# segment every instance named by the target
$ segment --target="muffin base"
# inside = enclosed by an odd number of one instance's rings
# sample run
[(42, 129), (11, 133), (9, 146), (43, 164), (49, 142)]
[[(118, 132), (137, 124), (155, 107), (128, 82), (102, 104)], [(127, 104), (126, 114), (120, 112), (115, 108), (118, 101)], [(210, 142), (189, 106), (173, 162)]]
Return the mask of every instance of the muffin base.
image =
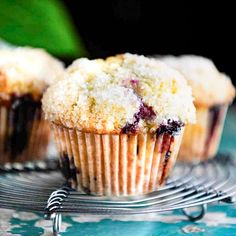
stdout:
[(60, 159), (62, 170), (71, 187), (83, 192), (90, 194), (110, 196), (119, 196), (136, 195), (154, 191), (163, 184), (174, 164), (176, 159), (182, 137), (183, 128), (179, 135), (173, 136), (166, 134), (157, 135), (153, 134), (134, 134), (130, 135), (124, 134), (117, 135), (85, 133), (77, 130), (66, 128), (52, 123), (52, 128), (60, 155)]
[(213, 158), (217, 152), (222, 132), (226, 113), (228, 106), (226, 105), (222, 105), (216, 106), (210, 108), (202, 107), (197, 107), (197, 123), (193, 125), (186, 125), (185, 131), (179, 153), (178, 160), (182, 161), (193, 162), (198, 162)]
[(48, 122), (43, 119), (42, 114), (41, 107), (41, 103), (33, 100), (30, 95), (19, 96), (21, 97), (12, 96), (12, 100), (5, 102), (1, 101), (0, 106), (0, 164), (11, 162), (21, 162), (35, 160), (44, 158), (46, 155), (49, 138), (50, 131), (49, 127)]

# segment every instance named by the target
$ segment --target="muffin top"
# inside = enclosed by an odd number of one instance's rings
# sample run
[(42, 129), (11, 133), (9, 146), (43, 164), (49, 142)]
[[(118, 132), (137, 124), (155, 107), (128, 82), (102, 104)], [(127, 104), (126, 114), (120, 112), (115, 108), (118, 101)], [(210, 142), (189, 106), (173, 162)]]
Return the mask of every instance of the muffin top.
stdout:
[(0, 49), (0, 99), (5, 100), (9, 100), (12, 94), (19, 96), (26, 94), (31, 94), (35, 99), (39, 99), (44, 91), (48, 86), (48, 85), (52, 84), (59, 74), (63, 72), (63, 64), (43, 50), (34, 48), (24, 47), (18, 47), (14, 48), (4, 48)]
[(219, 72), (211, 60), (200, 56), (188, 55), (184, 55), (179, 57), (169, 56), (162, 57), (161, 60), (174, 68), (178, 70), (184, 75), (187, 80), (189, 85), (192, 87), (195, 105), (211, 106), (230, 103), (233, 99), (235, 95), (235, 90), (231, 82), (230, 78), (226, 75)]
[(170, 68), (161, 62), (141, 56), (129, 54), (128, 53), (105, 59), (89, 60), (84, 58), (74, 61), (72, 65), (68, 67), (63, 75), (63, 79), (48, 88), (43, 97), (43, 109), (47, 119), (57, 124), (87, 132), (102, 133), (135, 133), (140, 131), (145, 132), (162, 132), (166, 131), (173, 132), (178, 131), (181, 126), (186, 123), (195, 121), (195, 110), (192, 99), (191, 90), (180, 73)]

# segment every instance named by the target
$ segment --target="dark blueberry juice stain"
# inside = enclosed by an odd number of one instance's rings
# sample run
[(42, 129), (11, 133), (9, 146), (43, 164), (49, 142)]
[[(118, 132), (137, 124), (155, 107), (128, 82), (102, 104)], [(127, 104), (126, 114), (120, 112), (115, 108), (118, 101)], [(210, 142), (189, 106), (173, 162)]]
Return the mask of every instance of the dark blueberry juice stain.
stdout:
[(162, 165), (163, 171), (161, 172), (163, 172), (160, 180), (160, 184), (162, 184), (164, 182), (166, 175), (168, 171), (168, 165), (169, 159), (172, 153), (171, 149), (172, 143), (173, 143), (175, 138), (174, 137), (174, 136), (167, 133), (164, 135), (162, 147), (161, 150), (161, 152), (164, 152), (165, 154)]
[(60, 162), (61, 170), (63, 174), (67, 180), (69, 179), (71, 175), (70, 166), (69, 158), (67, 154), (62, 154), (60, 158)]
[(91, 192), (89, 188), (85, 187), (82, 188), (84, 192), (85, 193), (89, 195), (91, 194)]
[(205, 154), (206, 156), (208, 152), (209, 144), (210, 144), (212, 139), (214, 136), (215, 131), (220, 122), (221, 122), (223, 114), (224, 114), (224, 110), (223, 106), (219, 105), (215, 106), (214, 106), (209, 110), (210, 116), (210, 123), (209, 128), (208, 135), (205, 146)]
[[(169, 161), (172, 153), (171, 149), (173, 141), (174, 143), (175, 138), (174, 136), (179, 134), (182, 128), (185, 124), (182, 121), (169, 119), (164, 123), (159, 126), (155, 132), (156, 136), (163, 136), (162, 144), (159, 151), (164, 154), (164, 157), (161, 164), (162, 166), (162, 174), (160, 179), (160, 183), (161, 185), (164, 181), (166, 177), (168, 171)], [(142, 102), (138, 112), (134, 114), (134, 119), (133, 123), (128, 123), (122, 128), (121, 133), (126, 134), (135, 134), (138, 130), (138, 125), (140, 121), (140, 120), (151, 121), (155, 119), (156, 118), (156, 114), (151, 106), (149, 106), (146, 104)], [(138, 146), (137, 148), (137, 156), (138, 154)]]
[(171, 155), (171, 151), (169, 149), (166, 153), (165, 157), (165, 161), (166, 163)]
[[(31, 132), (33, 120), (35, 119), (35, 115), (37, 110), (41, 108), (41, 102), (35, 101), (31, 95), (27, 94), (28, 95), (19, 96), (13, 95), (10, 101), (6, 105), (8, 109), (7, 118), (7, 130), (5, 136), (4, 151), (10, 155), (11, 160), (15, 159), (17, 155), (20, 155), (27, 146)], [(39, 119), (42, 117), (38, 117)]]
[(135, 133), (137, 130), (138, 126), (138, 122), (136, 120), (132, 123), (128, 123), (122, 128), (121, 132), (124, 134)]
[(140, 109), (138, 113), (137, 114), (137, 118), (145, 120), (153, 120), (156, 116), (155, 112), (154, 112), (152, 107), (147, 105), (143, 103), (140, 107)]
[(76, 174), (77, 172), (75, 167), (73, 157), (70, 161), (70, 159), (68, 155), (64, 153), (65, 154), (62, 154), (60, 158), (61, 164), (60, 162), (61, 170), (67, 181), (70, 186), (71, 186), (71, 182), (72, 180), (76, 181)]
[(139, 82), (139, 81), (135, 79), (131, 79), (130, 82), (132, 86), (137, 86)]
[[(138, 112), (134, 114), (134, 119), (133, 123), (128, 123), (121, 129), (121, 133), (126, 134), (133, 134), (137, 132), (138, 130), (138, 125), (140, 120), (151, 121), (155, 119), (156, 115), (152, 107), (142, 102)], [(163, 124), (160, 125), (156, 131), (156, 134), (159, 135), (166, 133), (167, 133), (173, 136), (176, 135), (178, 135), (184, 125), (184, 123), (178, 120), (173, 120), (169, 119), (168, 118), (167, 123)]]
[(140, 120), (153, 120), (156, 116), (156, 115), (151, 106), (149, 106), (144, 103), (142, 103), (140, 107), (138, 112), (134, 114), (134, 122), (132, 123), (128, 123), (122, 128), (121, 132), (125, 134), (136, 133), (138, 128), (138, 124)]
[(158, 135), (162, 134), (167, 133), (170, 135), (175, 136), (173, 135), (178, 135), (181, 130), (181, 129), (184, 125), (184, 123), (180, 121), (168, 119), (166, 124), (161, 124), (157, 130), (156, 133)]
[(215, 106), (210, 109), (211, 120), (211, 124), (209, 132), (209, 136), (212, 136), (214, 132), (217, 125), (219, 124), (221, 116), (221, 111), (222, 109), (221, 108), (223, 107), (219, 106)]

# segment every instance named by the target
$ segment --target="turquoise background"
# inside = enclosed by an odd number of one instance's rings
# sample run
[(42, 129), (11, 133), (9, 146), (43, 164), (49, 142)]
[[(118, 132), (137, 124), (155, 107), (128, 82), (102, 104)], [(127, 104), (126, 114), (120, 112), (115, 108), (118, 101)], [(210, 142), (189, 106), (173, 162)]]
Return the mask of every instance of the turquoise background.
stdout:
[[(223, 222), (218, 224), (214, 226), (207, 226), (206, 222), (203, 220), (197, 223), (190, 222), (183, 218), (180, 222), (175, 222), (176, 217), (182, 215), (180, 211), (175, 211), (172, 213), (165, 214), (165, 216), (171, 216), (173, 220), (173, 223), (168, 223), (164, 221), (151, 222), (147, 221), (128, 221), (130, 222), (122, 221), (113, 221), (109, 219), (104, 219), (99, 222), (85, 223), (80, 223), (75, 221), (70, 217), (64, 217), (63, 220), (64, 224), (71, 225), (67, 227), (66, 232), (61, 233), (61, 235), (66, 236), (72, 235), (91, 236), (124, 236), (128, 235), (141, 236), (157, 236), (162, 235), (171, 236), (190, 235), (194, 235), (201, 236), (199, 235), (218, 236), (222, 235), (227, 236), (236, 235), (236, 209), (234, 205), (221, 205), (219, 206), (210, 206), (207, 212), (215, 214), (220, 213), (225, 212), (225, 216), (229, 218), (234, 218), (235, 222), (234, 224), (225, 223)], [(10, 222), (13, 226), (17, 226), (13, 230), (9, 231), (13, 234), (28, 236), (37, 235), (42, 235), (47, 232), (50, 232), (50, 226), (45, 229), (34, 226), (38, 219), (32, 220), (20, 220), (13, 217)], [(186, 232), (186, 227), (200, 231), (201, 232)], [(38, 215), (39, 219), (43, 215)], [(50, 235), (49, 233), (44, 235)]]

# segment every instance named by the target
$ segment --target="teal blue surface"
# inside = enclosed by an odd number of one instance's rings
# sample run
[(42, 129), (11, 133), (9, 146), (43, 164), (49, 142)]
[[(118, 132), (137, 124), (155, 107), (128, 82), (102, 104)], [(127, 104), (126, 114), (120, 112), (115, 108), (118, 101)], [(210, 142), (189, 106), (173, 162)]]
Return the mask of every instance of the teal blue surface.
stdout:
[[(190, 235), (227, 236), (236, 235), (236, 205), (222, 205), (212, 205), (208, 207), (208, 211), (206, 215), (201, 221), (194, 223), (187, 220), (180, 211), (169, 212), (161, 215), (156, 215), (132, 216), (128, 218), (124, 216), (112, 219), (107, 216), (106, 219), (101, 217), (80, 215), (72, 216), (64, 216), (63, 219), (62, 231), (61, 235), (66, 236), (72, 235), (93, 236), (127, 236), (131, 235), (138, 236), (160, 236), (158, 235), (175, 236)], [(26, 236), (39, 235), (51, 235), (51, 221), (47, 221), (43, 220), (43, 215), (37, 214), (26, 217), (19, 212), (12, 215), (12, 212), (8, 212), (10, 216), (9, 225), (6, 221), (5, 225), (0, 221), (0, 235), (22, 235)], [(231, 108), (226, 120), (224, 132), (220, 148), (223, 151), (236, 152), (236, 123), (235, 125), (236, 112), (236, 108)], [(4, 217), (1, 218), (1, 212), (0, 214), (0, 220), (4, 220)], [(7, 229), (4, 232), (4, 226)], [(7, 214), (5, 211), (6, 218)]]
[[(204, 219), (197, 223), (190, 222), (182, 216), (181, 211), (174, 211), (163, 215), (170, 219), (168, 220), (161, 219), (160, 221), (123, 221), (122, 216), (120, 221), (114, 221), (110, 219), (104, 219), (98, 222), (84, 223), (80, 223), (69, 216), (65, 216), (63, 219), (64, 224), (68, 225), (65, 232), (60, 233), (63, 236), (75, 235), (90, 236), (119, 236), (123, 235), (148, 236), (155, 236), (164, 235), (169, 236), (198, 235), (196, 236), (205, 235), (211, 236), (228, 235), (236, 235), (236, 206), (232, 205), (221, 205), (215, 206), (209, 206), (207, 215)], [(45, 230), (44, 228), (35, 226), (36, 223), (43, 215), (37, 213), (38, 219), (30, 220), (22, 220), (12, 217), (10, 222), (13, 228), (10, 232), (13, 234), (28, 236), (35, 235), (51, 235), (44, 232), (50, 232), (50, 226)], [(198, 232), (187, 232), (183, 229), (187, 227), (197, 228)], [(94, 219), (90, 216), (92, 221)], [(167, 222), (172, 221), (174, 222)]]
[[(219, 227), (210, 227), (203, 223), (194, 223), (184, 220), (178, 223), (152, 222), (137, 222), (133, 221), (126, 222), (116, 221), (112, 221), (108, 219), (97, 223), (81, 223), (73, 222), (68, 218), (65, 220), (69, 223), (73, 224), (73, 226), (68, 228), (68, 232), (61, 235), (74, 235), (79, 232), (79, 235), (91, 235), (95, 236), (99, 235), (114, 236), (126, 235), (145, 236), (153, 236), (166, 235), (170, 236), (187, 235), (182, 231), (183, 227), (190, 225), (195, 225), (205, 232), (193, 233), (188, 233), (188, 235), (206, 235), (210, 236), (223, 235), (236, 235), (236, 224), (230, 224), (222, 225)], [(220, 212), (225, 211), (229, 217), (236, 217), (235, 209), (232, 210), (232, 207), (226, 206), (212, 206), (209, 208), (209, 212)], [(175, 211), (173, 214), (177, 215), (182, 213)]]

